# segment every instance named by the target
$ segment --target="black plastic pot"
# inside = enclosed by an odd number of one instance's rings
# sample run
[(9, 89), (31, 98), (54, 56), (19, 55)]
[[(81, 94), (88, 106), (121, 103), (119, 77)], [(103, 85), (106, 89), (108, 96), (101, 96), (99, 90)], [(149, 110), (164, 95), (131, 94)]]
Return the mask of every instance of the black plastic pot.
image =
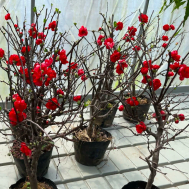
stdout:
[[(50, 162), (51, 156), (52, 156), (52, 152), (53, 148), (51, 150), (43, 153), (39, 158), (37, 170), (37, 177), (41, 178), (42, 177), (47, 173)], [(28, 174), (26, 172), (26, 168), (24, 162), (24, 160), (23, 159), (19, 159), (13, 156), (14, 160), (18, 170), (19, 174), (23, 177), (24, 177)]]
[[(143, 181), (134, 181), (130, 182), (126, 185), (121, 188), (123, 189), (145, 189), (147, 182)], [(151, 189), (159, 189), (159, 188), (153, 185), (152, 185)]]
[[(40, 182), (44, 182), (50, 186), (54, 189), (58, 189), (54, 182), (53, 182), (50, 180), (46, 178), (42, 177), (43, 178), (38, 178), (39, 183)], [(18, 187), (19, 187), (20, 184), (25, 182), (26, 178), (22, 178), (19, 180), (14, 184), (9, 187), (9, 189), (14, 189)]]
[[(99, 111), (96, 116), (94, 121), (92, 122), (95, 124), (99, 126), (99, 127), (106, 128), (112, 126), (113, 121), (118, 108), (118, 103), (116, 106), (112, 108), (111, 112), (105, 117), (98, 117), (104, 115), (108, 113), (110, 109), (106, 109), (100, 110)], [(117, 102), (111, 102), (114, 106)], [(90, 110), (90, 114), (92, 117), (92, 110)]]
[(134, 123), (138, 122), (138, 118), (139, 120), (144, 122), (146, 118), (148, 112), (151, 104), (151, 100), (149, 98), (145, 97), (146, 98), (148, 103), (146, 104), (141, 104), (143, 105), (134, 106), (132, 109), (130, 105), (126, 103), (126, 109), (123, 110), (123, 115), (124, 119)]
[[(94, 142), (88, 142), (77, 140), (79, 141), (74, 142), (75, 156), (76, 161), (84, 165), (91, 166), (95, 166), (101, 163), (103, 159), (105, 153), (111, 141)], [(111, 137), (111, 134), (105, 130), (104, 129), (100, 129), (109, 137)]]

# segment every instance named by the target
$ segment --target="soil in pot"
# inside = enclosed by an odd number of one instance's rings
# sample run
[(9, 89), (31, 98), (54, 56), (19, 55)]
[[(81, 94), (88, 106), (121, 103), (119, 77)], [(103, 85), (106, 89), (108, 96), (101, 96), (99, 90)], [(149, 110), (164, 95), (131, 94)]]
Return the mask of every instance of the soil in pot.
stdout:
[[(43, 177), (42, 178), (38, 178), (38, 189), (57, 189), (57, 188), (55, 184), (55, 183), (50, 180)], [(17, 183), (10, 186), (9, 189), (28, 189), (29, 185), (30, 186), (29, 182), (26, 181), (26, 178), (21, 178), (21, 179), (17, 181)]]
[[(146, 118), (148, 112), (151, 104), (151, 100), (148, 98), (144, 96), (140, 96), (142, 97), (138, 97), (137, 100), (139, 101), (139, 105), (137, 106), (131, 107), (126, 101), (126, 109), (123, 110), (123, 115), (124, 119), (134, 123), (139, 122), (138, 120), (142, 121), (144, 122)], [(125, 99), (125, 100), (130, 97), (128, 95), (124, 97)]]
[[(147, 182), (143, 181), (132, 181), (134, 182), (130, 182), (126, 185), (121, 188), (123, 189), (145, 189)], [(152, 185), (151, 189), (159, 189), (159, 188), (153, 185)]]
[[(49, 143), (43, 147), (41, 156), (39, 157), (37, 171), (37, 175), (39, 178), (44, 176), (47, 173), (50, 162), (51, 157), (53, 148), (53, 144)], [(11, 152), (12, 154), (16, 165), (19, 173), (22, 177), (25, 177), (27, 175), (26, 170), (26, 168), (24, 162), (23, 155), (20, 151), (20, 144), (19, 142), (15, 140), (11, 149)]]
[[(95, 117), (94, 124), (98, 125), (99, 127), (106, 128), (112, 126), (113, 121), (118, 108), (118, 104), (117, 102), (110, 102), (112, 103), (108, 103), (106, 107), (101, 110), (100, 109)], [(93, 111), (91, 107), (90, 114), (92, 117), (94, 110), (95, 112), (95, 108)], [(101, 116), (106, 115), (107, 113), (107, 116), (103, 117), (98, 117)], [(111, 107), (112, 109), (110, 112)], [(115, 104), (117, 103), (117, 105)]]
[(105, 153), (112, 139), (112, 137), (110, 133), (105, 130), (101, 128), (99, 128), (97, 129), (95, 134), (94, 135), (94, 139), (93, 137), (91, 141), (89, 137), (88, 138), (86, 127), (85, 127), (73, 135), (76, 140), (74, 143), (75, 155), (75, 157), (76, 161), (84, 165), (91, 166), (95, 166), (101, 163), (103, 159)]

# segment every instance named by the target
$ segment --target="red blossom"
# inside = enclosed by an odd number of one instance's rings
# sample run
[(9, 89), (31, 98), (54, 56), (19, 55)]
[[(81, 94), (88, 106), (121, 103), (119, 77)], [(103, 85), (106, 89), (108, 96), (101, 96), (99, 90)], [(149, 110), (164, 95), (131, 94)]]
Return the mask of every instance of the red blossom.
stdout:
[(73, 101), (77, 101), (75, 102), (81, 101), (81, 96), (79, 95), (80, 96), (75, 96), (73, 97)]
[(178, 51), (176, 50), (175, 50), (171, 52), (171, 58), (172, 56), (173, 60), (178, 61), (180, 61), (180, 57), (182, 56), (178, 55)]
[(141, 121), (140, 124), (136, 125), (136, 129), (137, 133), (141, 134), (141, 133), (145, 131), (147, 127), (146, 126), (144, 123), (144, 122)]
[(116, 50), (115, 50), (111, 56), (110, 54), (110, 61), (115, 63), (116, 61), (120, 59), (121, 55), (121, 53)]
[(48, 29), (51, 29), (52, 31), (56, 31), (55, 30), (57, 24), (56, 21), (52, 21), (50, 24), (49, 22)]
[[(152, 81), (150, 76), (148, 75), (144, 76), (143, 77), (143, 78), (141, 82), (144, 84), (145, 84), (149, 83), (150, 87), (152, 85)], [(147, 79), (147, 80), (146, 81), (146, 79)]]
[(132, 98), (128, 98), (126, 101), (126, 103), (130, 105), (131, 106), (138, 106), (139, 104), (139, 103), (136, 98), (137, 97), (130, 97)]
[(27, 156), (31, 157), (32, 152), (30, 148), (27, 148), (29, 147), (25, 144), (27, 143), (22, 142), (21, 145), (20, 151), (26, 155)]
[(5, 15), (5, 20), (7, 20), (11, 19), (10, 14), (11, 13), (9, 13)]
[(169, 31), (170, 27), (167, 23), (166, 25), (163, 26), (163, 30), (168, 31)]
[(64, 92), (60, 89), (57, 90), (57, 95), (62, 94), (60, 95), (64, 95)]
[(62, 51), (58, 52), (59, 58), (58, 56), (58, 60), (60, 60), (62, 64), (67, 64), (68, 63), (66, 53), (67, 52), (63, 49)]
[(155, 70), (157, 70), (161, 67), (158, 65), (152, 65), (152, 68)]
[(106, 49), (110, 49), (113, 48), (114, 44), (113, 39), (111, 38), (107, 38), (106, 40), (105, 38), (104, 44), (106, 47)]
[(169, 40), (168, 36), (162, 36), (162, 40), (164, 41), (168, 41)]
[(1, 47), (0, 49), (0, 59), (3, 58), (4, 54), (4, 51)]
[(167, 47), (167, 43), (163, 43), (162, 47), (165, 48)]
[[(178, 73), (179, 73), (180, 77), (183, 78), (182, 80), (185, 78), (189, 78), (189, 66), (187, 66), (184, 64), (182, 65), (181, 66)], [(180, 80), (181, 80), (181, 79), (180, 78)]]
[[(17, 113), (17, 115), (16, 117), (16, 113), (13, 107), (9, 113), (9, 116), (10, 124), (14, 126), (18, 124), (16, 123), (22, 122), (25, 118), (26, 120), (27, 115), (23, 112), (21, 112)], [(17, 122), (17, 117), (18, 115), (18, 120)]]
[(124, 73), (124, 68), (127, 68), (128, 66), (128, 65), (124, 59), (123, 60), (119, 60), (119, 62), (117, 66), (116, 67), (116, 73), (120, 74), (119, 75), (123, 73)]
[(82, 75), (81, 78), (82, 81), (88, 80), (87, 79), (86, 75)]
[(133, 50), (140, 51), (141, 50), (140, 46), (135, 46), (135, 47), (131, 49)]
[[(25, 65), (26, 61), (24, 57), (22, 56), (21, 55), (19, 59), (19, 56), (16, 54), (14, 54), (9, 57), (9, 62), (6, 62), (10, 64), (10, 65), (15, 64), (18, 66), (21, 66), (23, 64), (23, 67)], [(22, 64), (21, 63), (22, 61)]]
[(14, 27), (17, 28), (19, 26), (16, 24), (14, 24)]
[(181, 121), (183, 121), (185, 118), (184, 114), (179, 114), (178, 116)]
[(106, 37), (102, 35), (101, 34), (98, 38), (97, 43), (100, 47), (102, 44), (102, 40)]
[(55, 109), (59, 107), (59, 104), (57, 98), (54, 97), (54, 98), (48, 100), (48, 101), (45, 106), (47, 106), (45, 107), (51, 110), (57, 110)]
[(123, 28), (123, 23), (121, 22), (117, 22), (117, 25), (116, 30), (122, 30)]
[(45, 40), (46, 36), (46, 34), (45, 36), (43, 32), (39, 32), (37, 35), (39, 39)]
[(84, 74), (84, 70), (83, 69), (79, 69), (78, 72), (78, 76), (80, 76)]
[(148, 21), (148, 16), (144, 14), (141, 13), (138, 17), (140, 22), (145, 23), (149, 22)]
[(143, 67), (144, 67), (152, 69), (153, 67), (151, 63), (151, 60), (147, 61), (144, 61), (143, 63)]
[(22, 112), (27, 108), (27, 105), (24, 100), (16, 100), (14, 103), (14, 105), (17, 111)]
[(138, 29), (133, 26), (129, 27), (128, 28), (128, 32), (130, 37), (135, 36), (135, 34), (137, 30)]
[(174, 76), (174, 73), (172, 72), (168, 72), (168, 75), (166, 76), (170, 77)]
[(32, 22), (31, 27), (28, 31), (30, 37), (36, 38), (37, 36), (37, 30), (34, 23), (33, 24)]
[(161, 84), (160, 80), (158, 79), (154, 79), (153, 82), (153, 87), (155, 91), (160, 88)]
[(177, 62), (173, 63), (175, 64), (170, 64), (170, 68), (173, 70), (176, 70), (180, 68), (180, 64)]
[(142, 67), (140, 71), (143, 75), (146, 75), (148, 72), (148, 68), (144, 67)]
[(78, 36), (81, 37), (87, 36), (88, 34), (87, 28), (86, 28), (83, 26), (81, 26), (81, 28), (79, 30)]
[[(161, 110), (160, 113), (162, 117), (162, 120), (165, 120), (166, 119), (166, 115), (165, 111)], [(152, 116), (154, 119), (155, 117), (157, 121), (157, 118), (156, 113), (153, 113)]]
[(118, 109), (120, 110), (118, 111), (123, 111), (124, 110), (124, 106), (122, 105), (120, 105)]
[(37, 39), (36, 42), (37, 45), (39, 45), (43, 43), (42, 39)]
[(170, 25), (171, 30), (174, 30), (175, 28), (175, 26), (174, 25)]
[[(26, 53), (26, 47), (24, 45), (21, 50), (21, 51), (23, 54)], [(27, 46), (27, 50), (29, 53), (31, 49), (30, 46)]]

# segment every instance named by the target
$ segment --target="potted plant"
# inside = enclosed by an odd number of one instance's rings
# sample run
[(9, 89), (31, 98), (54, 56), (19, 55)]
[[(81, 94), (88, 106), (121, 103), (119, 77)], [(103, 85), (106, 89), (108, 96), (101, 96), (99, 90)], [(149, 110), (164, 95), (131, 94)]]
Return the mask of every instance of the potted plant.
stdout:
[[(123, 22), (119, 21), (119, 22), (114, 21), (114, 17), (113, 14), (110, 20), (109, 20), (101, 13), (103, 20), (102, 24), (98, 31), (93, 30), (92, 33), (94, 41), (88, 37), (88, 30), (83, 25), (79, 30), (79, 37), (81, 37), (86, 41), (87, 45), (88, 54), (96, 56), (94, 57), (96, 63), (97, 61), (97, 65), (91, 67), (89, 64), (92, 57), (87, 56), (87, 58), (84, 54), (81, 58), (83, 64), (79, 71), (81, 71), (77, 74), (83, 77), (84, 82), (89, 82), (92, 87), (88, 90), (92, 95), (91, 99), (87, 101), (86, 100), (84, 105), (90, 107), (90, 116), (88, 120), (84, 120), (83, 116), (83, 112), (81, 112), (81, 117), (84, 122), (85, 127), (74, 134), (74, 139), (77, 139), (74, 143), (75, 153), (75, 157), (77, 161), (85, 165), (95, 165), (99, 164), (102, 160), (105, 152), (112, 138), (110, 134), (106, 131), (101, 128), (111, 126), (118, 107), (118, 103), (119, 103), (117, 95), (114, 94), (118, 88), (116, 82), (121, 82), (121, 75), (128, 66), (129, 65), (125, 62), (126, 56), (126, 52), (130, 49), (131, 45), (126, 45), (126, 40), (123, 40), (121, 36), (116, 36), (123, 28)], [(123, 94), (123, 89), (119, 95), (122, 96)], [(79, 105), (81, 100), (78, 100)], [(75, 24), (76, 28), (77, 26), (76, 22)], [(77, 98), (74, 100), (77, 101)]]
[[(23, 189), (30, 187), (31, 189), (44, 188), (48, 188), (37, 181), (50, 183), (42, 178), (47, 172), (54, 144), (53, 139), (61, 137), (68, 140), (67, 135), (78, 129), (77, 128), (65, 127), (66, 123), (74, 120), (77, 114), (84, 107), (79, 105), (76, 108), (73, 104), (73, 99), (74, 93), (81, 84), (80, 78), (76, 77), (75, 73), (80, 63), (77, 56), (73, 58), (75, 51), (82, 38), (76, 42), (68, 42), (71, 46), (67, 54), (64, 46), (68, 33), (58, 33), (58, 20), (60, 12), (56, 7), (54, 12), (46, 10), (42, 28), (39, 24), (39, 18), (45, 6), (39, 12), (35, 6), (33, 10), (35, 13), (35, 22), (28, 26), (24, 20), (23, 25), (11, 18), (11, 14), (6, 10), (5, 20), (7, 20), (7, 27), (2, 26), (0, 30), (7, 42), (8, 50), (0, 48), (1, 70), (7, 72), (8, 81), (2, 81), (8, 86), (10, 93), (6, 99), (5, 104), (1, 111), (1, 119), (11, 130), (15, 138), (11, 151), (15, 161), (16, 165), (21, 176), (28, 176), (17, 183), (23, 182), (18, 186)], [(47, 128), (52, 125), (59, 125), (58, 131), (52, 135), (47, 132)], [(61, 122), (55, 118), (62, 116)], [(7, 108), (10, 103), (12, 107), (10, 110)], [(19, 187), (15, 185), (10, 188)], [(10, 50), (15, 52), (10, 54)]]
[[(150, 174), (147, 183), (139, 181), (130, 183), (122, 188), (129, 188), (135, 184), (135, 188), (148, 189), (156, 187), (152, 185), (157, 172), (158, 171), (163, 174), (159, 165), (159, 157), (161, 149), (166, 149), (166, 146), (172, 141), (187, 128), (189, 124), (184, 125), (181, 127), (175, 129), (173, 124), (177, 124), (185, 119), (185, 116), (182, 111), (180, 112), (174, 112), (175, 108), (181, 103), (183, 103), (188, 96), (181, 101), (174, 101), (174, 98), (179, 96), (179, 94), (171, 94), (180, 84), (183, 80), (189, 78), (189, 67), (186, 63), (186, 59), (188, 58), (189, 52), (181, 56), (179, 53), (179, 48), (182, 44), (183, 39), (179, 41), (179, 35), (182, 35), (182, 32), (178, 32), (183, 22), (175, 29), (174, 25), (165, 24), (163, 27), (163, 33), (158, 36), (153, 40), (148, 41), (148, 39), (145, 34), (145, 30), (143, 30), (143, 39), (139, 43), (140, 48), (141, 48), (147, 62), (147, 69), (144, 65), (139, 70), (143, 77), (141, 83), (142, 84), (138, 86), (142, 89), (146, 87), (147, 88), (146, 92), (151, 101), (153, 102), (152, 105), (154, 109), (154, 113), (148, 116), (148, 119), (152, 119), (155, 121), (146, 124), (139, 119), (136, 125), (136, 129), (137, 135), (142, 135), (148, 138), (152, 136), (156, 142), (152, 148), (150, 144), (148, 139), (148, 146), (149, 154), (145, 158), (139, 157), (147, 163), (150, 171)], [(158, 71), (153, 71), (153, 67), (158, 61), (159, 59)], [(138, 104), (137, 99), (133, 99), (135, 106), (139, 105)], [(173, 131), (173, 135), (169, 135), (170, 131)], [(174, 39), (178, 40), (176, 44), (172, 43), (176, 40)], [(138, 54), (139, 59), (143, 58)], [(173, 84), (177, 80), (178, 84)], [(124, 105), (121, 105), (122, 109), (124, 109)], [(173, 102), (174, 102), (174, 106), (171, 106)], [(154, 51), (159, 52), (154, 54)], [(164, 64), (167, 67), (163, 68)], [(160, 90), (158, 95), (157, 90)], [(159, 29), (157, 27), (156, 33)], [(137, 184), (141, 184), (140, 186)]]

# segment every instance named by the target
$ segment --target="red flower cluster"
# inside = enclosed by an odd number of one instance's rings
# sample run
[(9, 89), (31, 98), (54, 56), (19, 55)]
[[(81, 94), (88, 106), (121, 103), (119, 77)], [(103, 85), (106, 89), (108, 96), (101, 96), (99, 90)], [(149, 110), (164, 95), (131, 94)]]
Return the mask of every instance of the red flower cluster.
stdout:
[(37, 30), (34, 23), (33, 24), (32, 22), (31, 27), (28, 31), (30, 37), (36, 38), (37, 36)]
[(135, 35), (137, 30), (138, 29), (133, 26), (129, 27), (128, 28), (128, 32), (130, 37), (136, 36)]
[(60, 55), (56, 57), (56, 61), (59, 61), (60, 60), (62, 64), (67, 64), (68, 63), (66, 53), (66, 52), (63, 48), (63, 50), (58, 52), (58, 55)]
[(60, 95), (64, 95), (64, 92), (60, 89), (57, 90), (57, 95), (62, 94)]
[(114, 44), (113, 39), (111, 38), (107, 38), (106, 40), (105, 38), (104, 44), (106, 47), (106, 49), (110, 49), (113, 48)]
[[(15, 111), (13, 107), (9, 113), (9, 116), (10, 124), (14, 126), (18, 124), (16, 123), (22, 122), (25, 118), (26, 120), (27, 115), (23, 112), (21, 112), (17, 113), (17, 114), (18, 115), (16, 117), (16, 112)], [(18, 116), (18, 119), (17, 121), (17, 117)]]
[(170, 68), (175, 71), (176, 71), (182, 66), (177, 62), (173, 63), (175, 64), (170, 64)]
[(77, 102), (81, 100), (81, 96), (74, 96), (73, 99), (76, 103)]
[(124, 60), (119, 60), (119, 62), (117, 66), (116, 67), (116, 73), (120, 74), (119, 75), (123, 73), (124, 73), (124, 68), (127, 68), (128, 66), (125, 60), (123, 59)]
[(158, 79), (154, 79), (153, 82), (153, 87), (155, 91), (160, 88), (161, 84), (160, 80)]
[(130, 105), (131, 106), (138, 106), (139, 104), (139, 103), (136, 97), (130, 97), (132, 98), (128, 98), (126, 101), (126, 103)]
[[(9, 57), (9, 61), (7, 61), (7, 64), (13, 65), (11, 64), (16, 64), (16, 66), (20, 66), (23, 65), (24, 66), (26, 62), (25, 58), (22, 56), (21, 55), (19, 59), (19, 56), (16, 54), (14, 54)], [(21, 63), (22, 61), (22, 65)]]
[(161, 84), (161, 83), (159, 79), (155, 79), (152, 81), (150, 76), (149, 75), (145, 75), (144, 77), (143, 75), (143, 78), (141, 82), (144, 84), (147, 84), (148, 82), (149, 86), (152, 86), (152, 82), (153, 84), (154, 91), (160, 88)]
[(172, 72), (168, 72), (168, 75), (166, 76), (170, 77), (174, 76), (174, 73)]
[(84, 74), (84, 70), (83, 69), (79, 69), (78, 72), (78, 76), (80, 76)]
[(132, 50), (136, 50), (137, 51), (141, 50), (140, 46), (134, 46), (136, 47), (132, 48)]
[(110, 54), (110, 61), (115, 63), (116, 61), (120, 59), (121, 55), (121, 53), (116, 50), (115, 50), (111, 56)]
[(97, 43), (100, 47), (102, 44), (102, 42), (105, 37), (106, 36), (100, 35), (98, 38)]
[(123, 23), (121, 22), (117, 22), (117, 25), (116, 30), (122, 30), (123, 28)]
[(171, 56), (173, 60), (178, 61), (180, 61), (180, 57), (182, 56), (178, 55), (178, 51), (176, 50), (175, 50), (171, 52)]
[(123, 40), (126, 40), (126, 42), (129, 42), (130, 40), (134, 40), (134, 37), (137, 30), (138, 29), (133, 26), (130, 27), (128, 27), (128, 33), (130, 34), (125, 34), (123, 38)]
[(45, 107), (51, 110), (57, 110), (55, 109), (59, 107), (59, 104), (57, 98), (54, 97), (54, 98), (48, 100), (48, 101), (45, 106), (47, 106)]
[(174, 25), (169, 25), (167, 24), (163, 26), (163, 30), (167, 31), (171, 30), (174, 30), (175, 29)]
[[(162, 120), (165, 120), (166, 118), (166, 113), (162, 110), (161, 109), (160, 113), (162, 117)], [(155, 117), (157, 121), (157, 118), (156, 113), (153, 113), (152, 116), (154, 119)]]
[(20, 151), (26, 155), (27, 156), (31, 157), (32, 152), (30, 148), (27, 147), (26, 143), (22, 142), (21, 145)]
[(39, 45), (43, 43), (42, 39), (37, 39), (36, 42), (37, 45)]
[(55, 30), (57, 24), (56, 21), (52, 21), (50, 24), (49, 22), (48, 29), (51, 29), (52, 31), (56, 31)]
[(147, 127), (146, 126), (144, 123), (144, 122), (141, 121), (140, 124), (136, 125), (136, 129), (137, 133), (141, 134), (142, 132), (146, 130)]
[[(50, 81), (54, 78), (56, 78), (56, 72), (49, 67), (52, 63), (53, 62), (52, 58), (49, 58), (49, 60), (47, 59), (41, 64), (37, 63), (34, 65), (33, 74), (33, 81), (36, 86), (42, 86), (43, 82), (45, 81), (45, 85), (48, 86)], [(45, 80), (45, 76), (48, 76), (46, 80), (46, 82)]]
[(176, 117), (175, 118), (175, 123), (178, 124), (180, 119), (181, 122), (182, 121), (186, 120), (185, 119), (185, 118), (184, 114), (180, 114)]
[(0, 49), (0, 59), (2, 59), (4, 55), (4, 51), (1, 47)]
[(189, 78), (189, 66), (187, 66), (184, 64), (183, 63), (180, 67), (180, 68), (178, 72), (178, 73), (180, 76), (180, 78), (178, 79), (183, 80), (186, 78)]
[(141, 13), (138, 17), (140, 22), (145, 23), (149, 22), (148, 21), (148, 16), (144, 14)]
[(79, 30), (78, 36), (81, 37), (87, 36), (88, 33), (87, 28), (86, 28), (83, 26), (81, 26), (81, 28)]
[(10, 14), (11, 13), (9, 13), (5, 15), (5, 20), (7, 20), (11, 19)]
[[(26, 52), (26, 46), (23, 46), (21, 50), (21, 51), (24, 55)], [(29, 53), (31, 49), (30, 46), (27, 46), (27, 50)]]

